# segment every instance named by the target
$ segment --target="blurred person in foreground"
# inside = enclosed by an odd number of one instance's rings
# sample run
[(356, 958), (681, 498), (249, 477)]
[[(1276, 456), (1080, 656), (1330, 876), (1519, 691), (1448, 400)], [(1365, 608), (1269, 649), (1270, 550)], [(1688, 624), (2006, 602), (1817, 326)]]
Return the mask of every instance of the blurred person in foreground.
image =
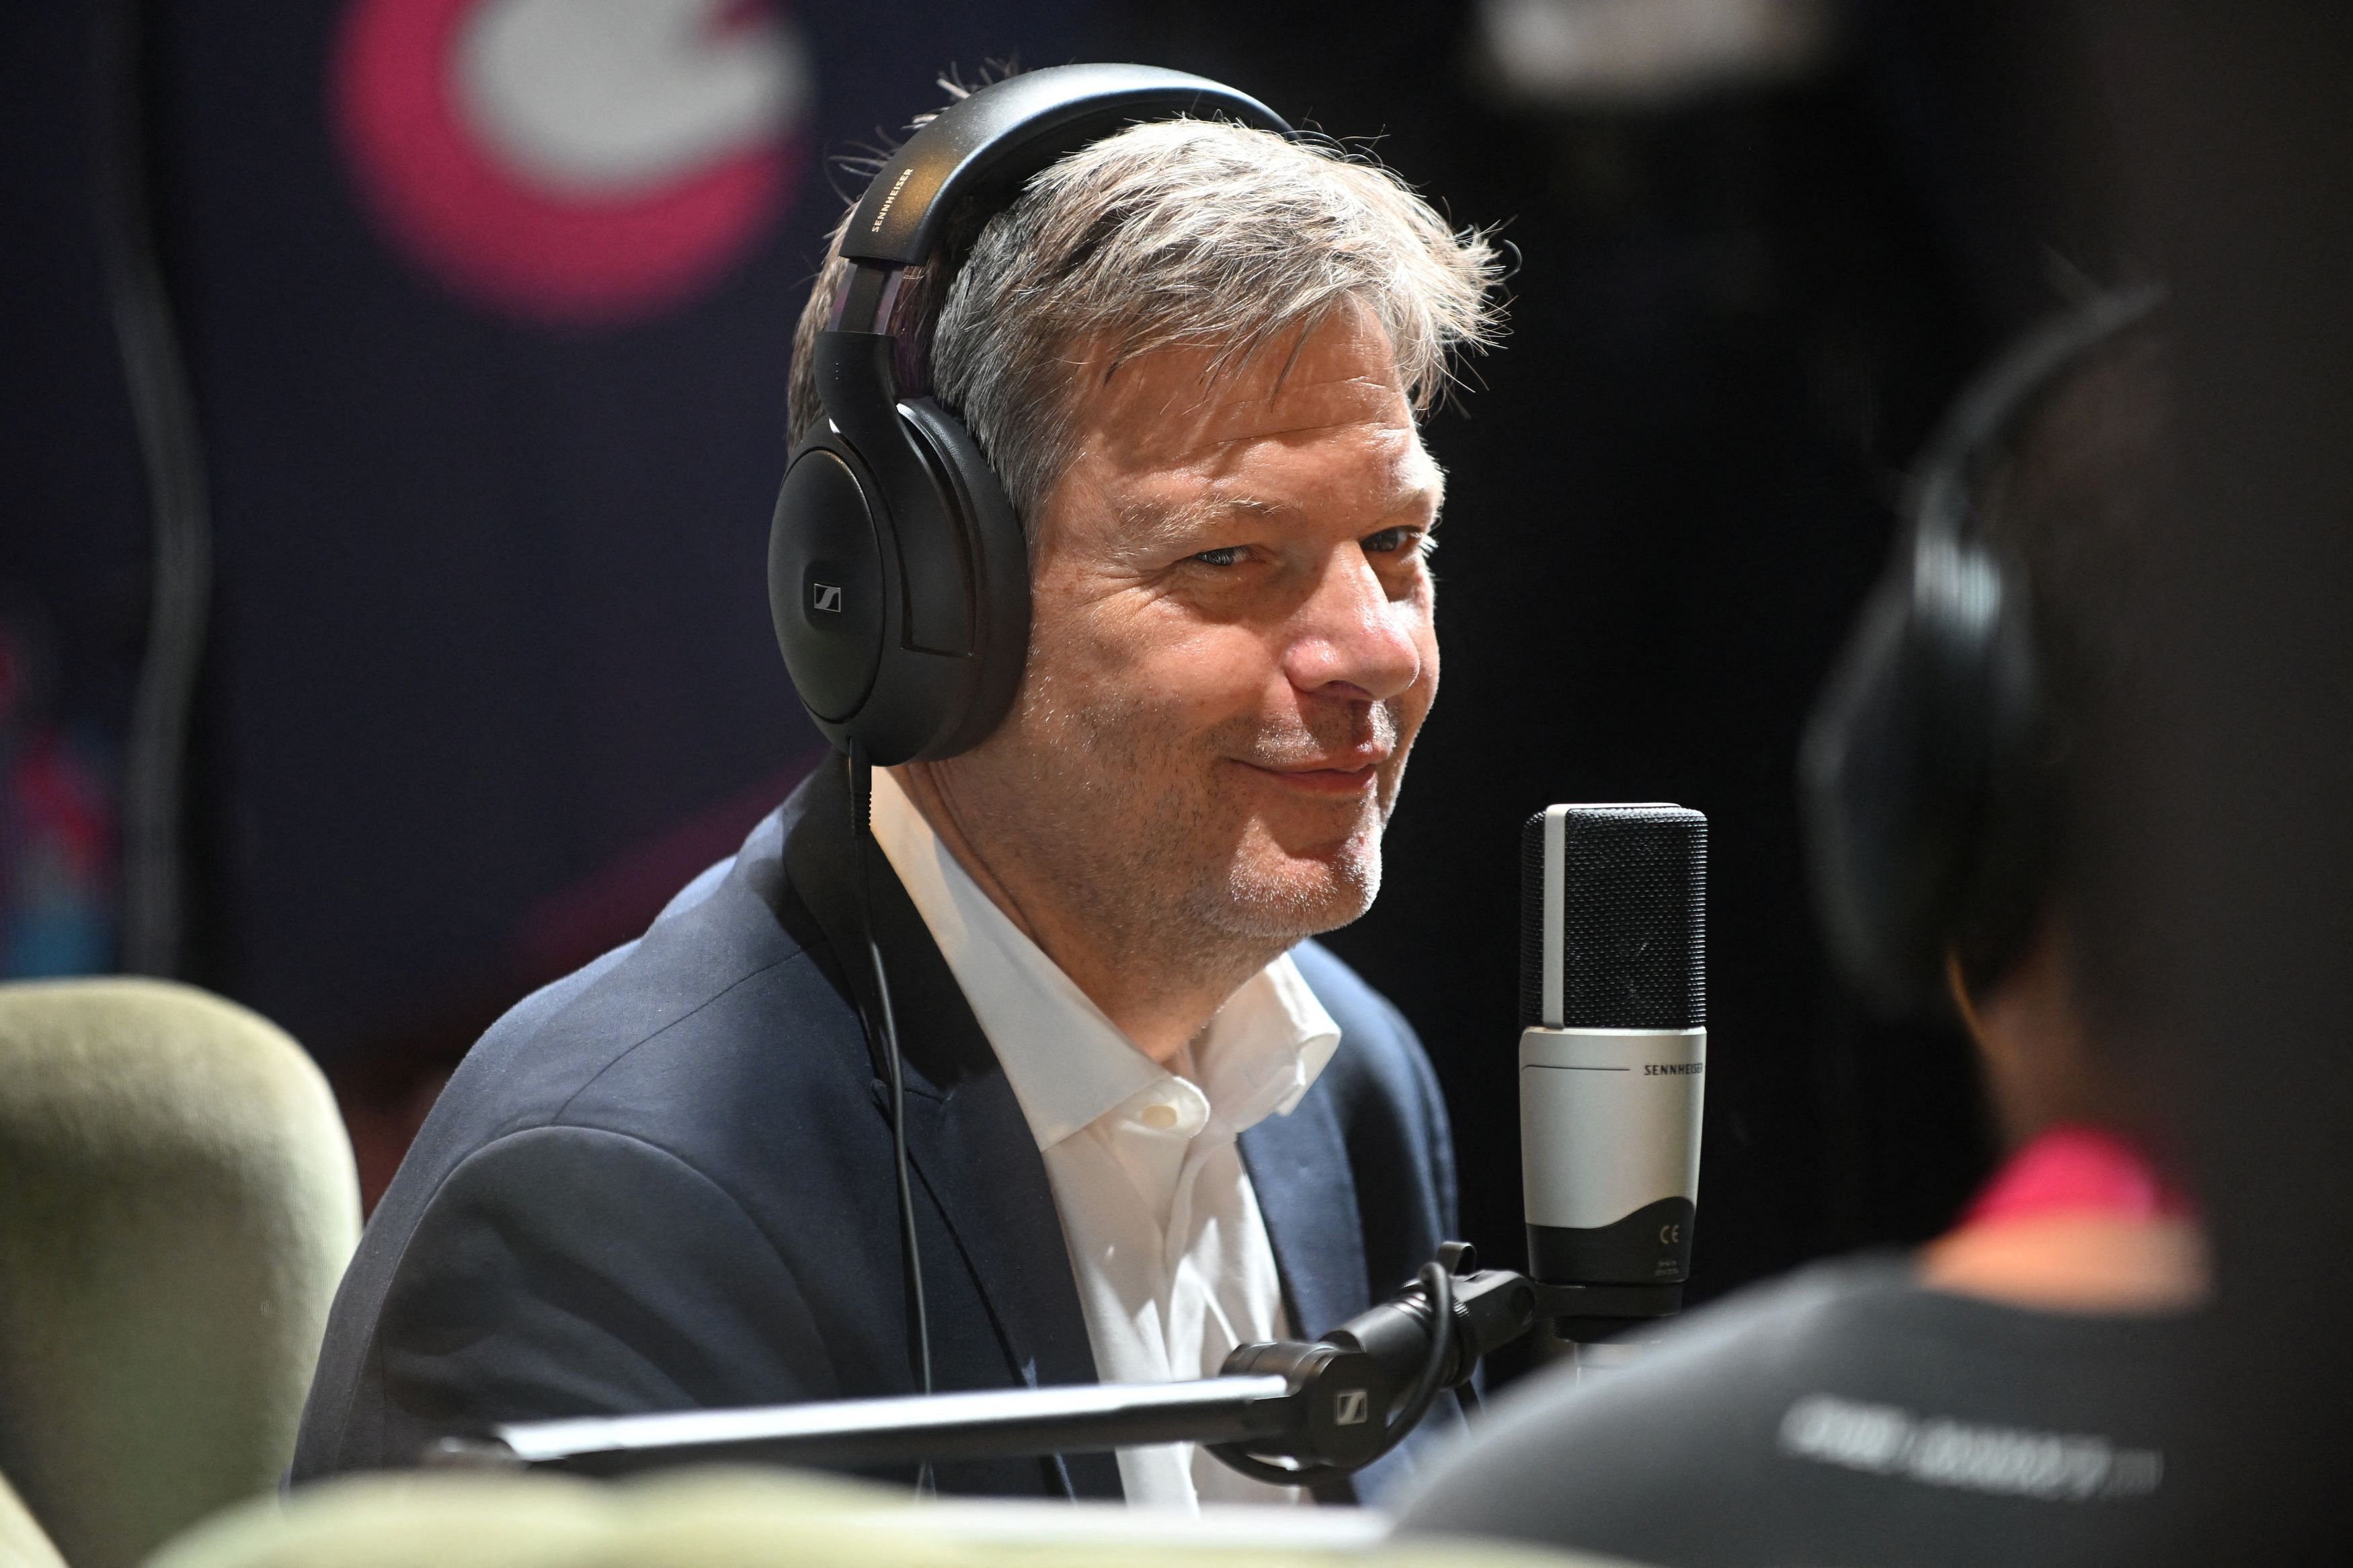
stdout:
[[(860, 868), (844, 767), (830, 757), (725, 861), (684, 889), (643, 937), (518, 1005), (469, 1054), (388, 1190), (337, 1300), (301, 1432), (294, 1479), (412, 1463), (428, 1439), (506, 1421), (914, 1393), (888, 1097), (859, 1016), (870, 929), (892, 976), (934, 1386), (946, 1390), (1209, 1376), (1239, 1343), (1324, 1331), (1409, 1279), (1452, 1226), (1454, 1172), (1444, 1109), (1422, 1048), (1397, 1010), (1309, 937), (1358, 919), (1379, 889), (1382, 835), (1440, 675), (1429, 552), (1443, 482), (1417, 430), (1458, 345), (1491, 336), (1494, 254), (1366, 158), (1230, 123), (1180, 118), (1120, 129), (1050, 163), (954, 251), (930, 348), (936, 398), (968, 427), (1023, 524), (1031, 576), (1030, 642), (1010, 714), (974, 750), (876, 772), (871, 864)], [(1106, 1454), (940, 1464), (941, 1490), (1195, 1503), (1300, 1500), (1184, 1444)], [(795, 443), (822, 417), (812, 356), (847, 271), (838, 242), (800, 323), (790, 379)], [(745, 595), (765, 590), (757, 551), (744, 559)]]
[(1683, 1568), (1825, 1563), (1856, 1567), (2103, 1561), (2126, 1546), (2166, 1476), (2165, 1372), (2180, 1362), (2210, 1277), (2200, 1226), (2165, 1172), (2136, 1029), (2086, 975), (2078, 938), (2091, 918), (2080, 831), (2068, 831), (2065, 810), (2129, 671), (2119, 602), (2167, 467), (2165, 342), (2145, 306), (2128, 326), (2103, 336), (2023, 404), (1970, 479), (1975, 528), (2027, 599), (2041, 715), (2031, 752), (2058, 805), (2013, 866), (1976, 866), (1979, 887), (2007, 882), (2016, 914), (2006, 923), (1952, 918), (1924, 953), (1976, 1045), (2010, 1155), (1954, 1229), (1913, 1255), (1865, 1256), (1816, 1266), (1695, 1311), (1620, 1371), (1550, 1373), (1518, 1390), (1407, 1500), (1401, 1528), (1541, 1541)]

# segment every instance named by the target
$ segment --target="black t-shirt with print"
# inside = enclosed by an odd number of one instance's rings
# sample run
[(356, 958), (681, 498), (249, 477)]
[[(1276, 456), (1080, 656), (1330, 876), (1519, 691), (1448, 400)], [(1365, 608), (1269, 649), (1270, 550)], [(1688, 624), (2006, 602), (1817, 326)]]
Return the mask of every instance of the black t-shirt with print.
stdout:
[(2139, 1538), (2150, 1499), (2167, 1486), (2168, 1373), (2180, 1365), (2192, 1323), (2182, 1316), (2113, 1316), (2031, 1310), (1921, 1289), (1905, 1260), (1882, 1255), (1818, 1266), (1695, 1312), (1629, 1366), (1576, 1376), (1565, 1367), (1524, 1383), (1416, 1489), (1400, 1513), (1401, 1532), (1473, 1532), (1563, 1545), (1678, 1568), (1926, 1568), (2098, 1561)]

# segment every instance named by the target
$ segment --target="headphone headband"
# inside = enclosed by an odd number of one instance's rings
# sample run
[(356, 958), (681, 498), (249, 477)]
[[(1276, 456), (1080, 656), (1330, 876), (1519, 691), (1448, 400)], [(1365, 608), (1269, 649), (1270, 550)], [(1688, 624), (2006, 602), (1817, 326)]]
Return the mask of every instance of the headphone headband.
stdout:
[(939, 245), (948, 215), (959, 198), (1009, 199), (1028, 179), (1059, 158), (1134, 121), (1219, 117), (1288, 136), (1293, 130), (1280, 116), (1250, 96), (1208, 79), (1158, 68), (1119, 64), (1075, 64), (1016, 75), (978, 89), (923, 124), (893, 153), (867, 189), (844, 236), (839, 254), (853, 261), (903, 267), (922, 264)]
[(2103, 293), (2084, 305), (2045, 321), (2017, 342), (1966, 387), (1927, 445), (1909, 508), (1919, 531), (1945, 531), (1956, 538), (1974, 516), (1973, 491), (1988, 456), (1999, 450), (2049, 392), (2099, 347), (2150, 316), (2164, 300), (2164, 286), (2151, 283)]
[(2034, 416), (2042, 400), (2103, 345), (2150, 316), (2164, 295), (2153, 285), (2104, 294), (2031, 331), (1968, 385), (1929, 445), (1908, 504), (1911, 523), (1817, 702), (1800, 752), (1810, 868), (1823, 932), (1835, 964), (1858, 988), (1892, 1012), (1918, 1005), (1940, 992), (1949, 953), (1997, 972), (2031, 939), (2063, 833), (2065, 799), (2051, 752), (2026, 574), (1978, 536), (1976, 492), (1990, 458)]

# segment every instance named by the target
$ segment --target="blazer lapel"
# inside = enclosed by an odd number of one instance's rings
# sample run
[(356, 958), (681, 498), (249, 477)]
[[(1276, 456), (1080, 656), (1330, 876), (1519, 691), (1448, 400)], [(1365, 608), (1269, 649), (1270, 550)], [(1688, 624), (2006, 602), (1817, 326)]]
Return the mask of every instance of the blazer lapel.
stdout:
[[(1028, 1124), (1001, 1071), (960, 1085), (944, 1098), (916, 1092), (911, 1080), (907, 1098), (910, 1156), (934, 1201), (938, 1204), (984, 1295), (1010, 1363), (1030, 1386), (1096, 1383), (1098, 1374), (1065, 1248), (1060, 1222)], [(1061, 1456), (1064, 1484), (1074, 1497), (1118, 1499), (1124, 1495), (1114, 1456), (1100, 1453)]]
[[(1368, 1308), (1367, 1270), (1356, 1190), (1344, 1136), (1331, 1096), (1320, 1081), (1287, 1116), (1270, 1116), (1243, 1132), (1238, 1142), (1274, 1253), (1293, 1339), (1316, 1339)], [(1354, 1503), (1358, 1495), (1350, 1477), (1314, 1486), (1319, 1503)]]
[[(1099, 1379), (1050, 1186), (1025, 1116), (952, 973), (879, 847), (868, 850), (868, 898), (877, 942), (885, 956), (905, 1074), (906, 1129), (910, 1157), (923, 1189), (941, 1214), (987, 1306), (1008, 1364), (1031, 1386), (1093, 1383)], [(839, 760), (828, 759), (797, 793), (802, 809), (788, 831), (785, 857), (794, 889), (827, 935), (856, 1004), (870, 1019), (878, 1014), (865, 949), (848, 789)], [(1117, 1500), (1124, 1496), (1114, 1456), (1073, 1454), (1050, 1462), (1073, 1497)], [(925, 1258), (927, 1273), (951, 1261)]]
[(1369, 1307), (1366, 1261), (1357, 1201), (1345, 1143), (1332, 1098), (1320, 1082), (1288, 1116), (1270, 1116), (1243, 1132), (1238, 1141), (1272, 1246), (1294, 1336), (1313, 1340)]

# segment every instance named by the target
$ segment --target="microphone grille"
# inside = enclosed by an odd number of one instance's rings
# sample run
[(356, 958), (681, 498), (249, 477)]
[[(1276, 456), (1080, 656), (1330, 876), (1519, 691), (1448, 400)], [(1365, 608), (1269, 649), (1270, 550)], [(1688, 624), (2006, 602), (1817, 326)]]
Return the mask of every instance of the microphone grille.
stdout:
[(1669, 804), (1553, 805), (1524, 825), (1520, 1010), (1522, 1026), (1681, 1030), (1705, 1026), (1704, 910), (1707, 819), (1699, 812)]

